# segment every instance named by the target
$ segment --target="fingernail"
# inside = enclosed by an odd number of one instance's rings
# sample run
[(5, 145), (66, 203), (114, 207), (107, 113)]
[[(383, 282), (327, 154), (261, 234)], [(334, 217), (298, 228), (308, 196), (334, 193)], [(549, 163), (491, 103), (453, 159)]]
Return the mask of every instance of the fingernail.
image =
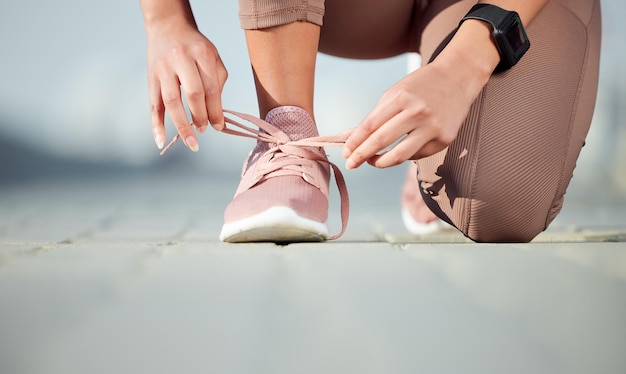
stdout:
[(206, 126), (202, 126), (197, 128), (200, 133), (205, 133), (207, 128)]
[(342, 151), (342, 156), (347, 159), (350, 155), (350, 150), (348, 148), (344, 147)]
[(194, 137), (190, 136), (186, 138), (186, 143), (189, 148), (194, 152), (198, 152), (199, 150), (199, 146), (196, 139)]
[(346, 168), (349, 170), (354, 169), (356, 167), (356, 163), (350, 158), (346, 161)]
[(163, 149), (165, 143), (165, 139), (160, 135), (155, 135), (154, 139), (157, 146), (159, 150)]

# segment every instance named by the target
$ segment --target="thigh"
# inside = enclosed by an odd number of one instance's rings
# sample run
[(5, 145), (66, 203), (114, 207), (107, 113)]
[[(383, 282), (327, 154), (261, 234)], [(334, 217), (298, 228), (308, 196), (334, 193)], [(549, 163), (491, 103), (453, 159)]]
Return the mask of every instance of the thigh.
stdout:
[(355, 58), (384, 58), (416, 50), (415, 31), (414, 25), (416, 17), (427, 4), (427, 0), (330, 0), (325, 2), (325, 8), (324, 23), (321, 30), (320, 51), (326, 53), (342, 57)]
[[(597, 88), (600, 39), (600, 21), (599, 0), (552, 0), (528, 27), (531, 48), (518, 65), (509, 71), (493, 76), (473, 106), (456, 139), (446, 150), (418, 162), (421, 191), (432, 210), (476, 241), (528, 241), (545, 229), (559, 211), (592, 118)], [(425, 21), (421, 30), (421, 51), (426, 62), (457, 24), (460, 19), (476, 1), (444, 1), (433, 2), (441, 9), (430, 8), (424, 13)]]

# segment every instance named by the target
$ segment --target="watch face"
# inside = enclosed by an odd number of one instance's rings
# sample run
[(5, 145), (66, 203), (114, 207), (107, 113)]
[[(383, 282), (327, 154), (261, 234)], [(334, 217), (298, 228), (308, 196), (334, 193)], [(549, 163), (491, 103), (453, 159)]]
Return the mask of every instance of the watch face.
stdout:
[(523, 29), (520, 24), (518, 19), (516, 19), (507, 33), (504, 35), (513, 51), (518, 51), (524, 44), (528, 42), (528, 39)]
[(498, 28), (499, 32), (494, 35), (498, 39), (498, 43), (502, 49), (501, 54), (507, 60), (506, 63), (510, 66), (515, 65), (526, 51), (528, 50), (530, 45), (528, 37), (523, 27), (519, 18), (512, 15), (505, 18)]

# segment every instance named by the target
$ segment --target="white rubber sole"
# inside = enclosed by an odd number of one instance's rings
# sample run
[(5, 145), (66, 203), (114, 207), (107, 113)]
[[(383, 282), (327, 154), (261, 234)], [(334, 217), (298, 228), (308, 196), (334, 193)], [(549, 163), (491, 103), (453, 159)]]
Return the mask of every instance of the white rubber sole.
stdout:
[(224, 224), (219, 237), (221, 241), (233, 243), (258, 242), (275, 242), (279, 243), (300, 242), (316, 242), (328, 240), (329, 234), (327, 226), (323, 223), (300, 217), (294, 210), (288, 207), (278, 206), (269, 209), (259, 214), (237, 221)]
[(401, 209), (402, 219), (406, 229), (413, 235), (426, 235), (431, 234), (444, 229), (451, 227), (449, 224), (439, 219), (428, 223), (421, 223), (414, 220), (407, 209)]

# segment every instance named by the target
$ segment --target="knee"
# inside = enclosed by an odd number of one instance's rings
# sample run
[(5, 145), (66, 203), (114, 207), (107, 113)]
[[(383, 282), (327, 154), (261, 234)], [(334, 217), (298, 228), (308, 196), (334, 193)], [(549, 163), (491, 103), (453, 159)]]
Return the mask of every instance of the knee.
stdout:
[(538, 235), (545, 230), (549, 217), (549, 212), (545, 209), (530, 209), (526, 208), (518, 209), (484, 206), (477, 209), (473, 209), (465, 226), (461, 231), (469, 238), (475, 242), (488, 243), (527, 243), (531, 241)]
[(484, 230), (478, 229), (464, 234), (471, 240), (478, 243), (529, 243), (539, 234), (544, 230), (531, 230), (533, 231), (525, 230), (525, 231), (513, 229), (491, 230)]

